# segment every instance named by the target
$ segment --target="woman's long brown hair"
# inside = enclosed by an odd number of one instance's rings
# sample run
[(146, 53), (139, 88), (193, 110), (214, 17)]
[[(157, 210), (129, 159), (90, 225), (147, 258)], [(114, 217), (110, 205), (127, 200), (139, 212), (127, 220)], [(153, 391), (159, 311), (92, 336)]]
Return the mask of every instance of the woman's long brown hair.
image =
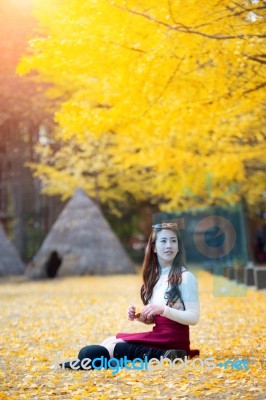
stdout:
[[(160, 268), (158, 260), (157, 255), (154, 251), (155, 247), (155, 243), (157, 238), (158, 230), (154, 230), (150, 236), (146, 248), (145, 255), (142, 268), (143, 282), (140, 293), (143, 304), (146, 305), (150, 299), (152, 295), (153, 288), (158, 281), (160, 277)], [(181, 238), (179, 231), (175, 229), (170, 229), (170, 230), (174, 232), (177, 237), (178, 243), (178, 252), (175, 258), (174, 258), (172, 266), (170, 270), (168, 281), (170, 286), (170, 290), (166, 293), (168, 301), (173, 302), (177, 301), (177, 299), (181, 297), (180, 292), (178, 286), (182, 281), (182, 276), (181, 274), (182, 266), (186, 267), (185, 250)], [(164, 229), (168, 229), (170, 228), (162, 228)]]

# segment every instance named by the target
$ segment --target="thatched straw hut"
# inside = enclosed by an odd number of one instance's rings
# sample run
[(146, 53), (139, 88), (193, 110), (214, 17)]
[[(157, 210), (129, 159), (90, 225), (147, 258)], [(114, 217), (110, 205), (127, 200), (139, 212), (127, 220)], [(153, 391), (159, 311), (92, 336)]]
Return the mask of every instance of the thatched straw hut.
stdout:
[(47, 277), (47, 261), (51, 254), (56, 252), (62, 261), (57, 274), (59, 276), (74, 275), (83, 275), (92, 274), (99, 275), (121, 273), (132, 273), (134, 270), (133, 264), (128, 257), (119, 241), (107, 222), (96, 204), (86, 195), (82, 189), (77, 189), (74, 195), (67, 204), (52, 227), (48, 235), (42, 245), (34, 260), (34, 267), (28, 268), (27, 275), (31, 278), (42, 278)]
[(6, 235), (0, 223), (0, 277), (12, 275), (22, 275), (25, 271), (25, 267), (20, 259), (18, 254), (15, 248), (11, 242)]

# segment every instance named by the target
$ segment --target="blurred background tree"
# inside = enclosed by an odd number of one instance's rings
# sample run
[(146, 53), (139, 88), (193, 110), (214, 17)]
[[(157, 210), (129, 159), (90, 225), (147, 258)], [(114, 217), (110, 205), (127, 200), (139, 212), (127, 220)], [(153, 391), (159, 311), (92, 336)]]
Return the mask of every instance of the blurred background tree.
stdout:
[(24, 78), (18, 77), (15, 72), (20, 54), (25, 51), (28, 39), (34, 34), (36, 23), (30, 12), (32, 6), (30, 1), (5, 0), (0, 4), (0, 49), (1, 53), (0, 74), (0, 105), (1, 109), (0, 114), (0, 219), (9, 235), (13, 240), (23, 259), (28, 260), (36, 253), (42, 240), (61, 209), (62, 205), (59, 196), (50, 197), (40, 195), (41, 183), (39, 179), (33, 178), (30, 169), (25, 166), (25, 162), (39, 162), (39, 157), (34, 148), (39, 142), (43, 131), (52, 129), (53, 124), (52, 113), (48, 106), (48, 102), (43, 93), (43, 85), (32, 81), (30, 77)]
[[(52, 158), (47, 147), (41, 151), (43, 163), (33, 167), (45, 184), (45, 192), (52, 194), (59, 193), (68, 196), (73, 192), (73, 185), (81, 181), (88, 194), (102, 203), (126, 202), (128, 192), (136, 199), (147, 199), (163, 210), (192, 207), (197, 204), (197, 198), (201, 198), (206, 205), (239, 201), (243, 195), (252, 206), (261, 201), (265, 185), (264, 166), (261, 161), (265, 152), (265, 112), (263, 108), (265, 77), (263, 47), (265, 36), (265, 13), (263, 1), (224, 1), (215, 3), (191, 1), (186, 3), (179, 1), (145, 2), (145, 8), (135, 1), (114, 1), (80, 2), (72, 0), (67, 8), (60, 0), (36, 1), (35, 13), (40, 25), (39, 35), (30, 41), (30, 54), (22, 59), (17, 71), (24, 73), (35, 70), (42, 81), (53, 85), (46, 94), (51, 97), (61, 99), (55, 112), (55, 119), (58, 125), (57, 138), (61, 140), (59, 152)], [(212, 193), (207, 193), (206, 178), (212, 172)], [(108, 162), (103, 162), (103, 153)], [(116, 178), (111, 183), (110, 175)], [(50, 162), (44, 157), (49, 154)], [(93, 159), (88, 155), (94, 152)]]
[[(1, 200), (2, 214), (12, 215), (5, 210), (12, 206), (14, 215), (26, 215), (22, 208), (28, 206), (39, 215), (45, 214), (37, 204), (43, 201), (51, 205), (46, 219), (48, 227), (61, 206), (57, 196), (65, 200), (72, 194), (75, 187), (80, 186), (99, 204), (119, 236), (129, 241), (133, 234), (148, 233), (152, 211), (172, 211), (205, 205), (220, 205), (242, 201), (247, 202), (250, 210), (260, 220), (265, 214), (265, 156), (265, 111), (264, 100), (265, 78), (265, 5), (263, 1), (252, 0), (208, 2), (155, 1), (149, 0), (144, 5), (134, 0), (104, 0), (83, 2), (71, 0), (67, 4), (60, 0), (34, 1), (34, 21), (24, 1), (8, 0), (3, 8), (1, 29), (4, 49), (11, 59), (7, 63), (11, 82), (0, 102), (5, 105), (14, 97), (5, 117), (1, 117), (1, 132), (5, 149), (1, 169), (10, 172), (1, 174), (1, 199), (5, 199), (12, 191), (9, 200)], [(34, 195), (21, 195), (27, 186), (18, 189), (19, 193), (12, 192), (15, 180), (22, 183), (21, 172), (29, 175)], [(30, 38), (27, 54), (22, 57), (17, 70), (21, 74), (28, 74), (26, 78), (15, 78), (14, 69), (19, 55), (26, 52), (26, 40)], [(19, 124), (8, 131), (8, 120), (14, 124), (16, 120), (14, 113), (18, 106), (25, 109), (19, 111)], [(35, 178), (31, 177), (24, 163), (33, 170)], [(40, 190), (52, 197), (39, 196)], [(8, 176), (10, 184), (4, 183), (4, 176)], [(18, 196), (33, 200), (22, 202)], [(15, 217), (18, 232), (19, 218)], [(121, 224), (121, 215), (126, 223)]]

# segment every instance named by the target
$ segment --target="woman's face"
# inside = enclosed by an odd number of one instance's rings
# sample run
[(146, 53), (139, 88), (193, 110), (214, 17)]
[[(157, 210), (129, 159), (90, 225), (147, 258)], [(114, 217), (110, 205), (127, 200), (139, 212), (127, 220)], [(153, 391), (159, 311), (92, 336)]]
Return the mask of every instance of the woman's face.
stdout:
[(157, 255), (159, 263), (162, 266), (172, 266), (173, 261), (178, 251), (178, 242), (176, 234), (172, 231), (168, 229), (163, 229), (157, 233), (157, 237), (155, 243), (155, 250), (154, 250)]

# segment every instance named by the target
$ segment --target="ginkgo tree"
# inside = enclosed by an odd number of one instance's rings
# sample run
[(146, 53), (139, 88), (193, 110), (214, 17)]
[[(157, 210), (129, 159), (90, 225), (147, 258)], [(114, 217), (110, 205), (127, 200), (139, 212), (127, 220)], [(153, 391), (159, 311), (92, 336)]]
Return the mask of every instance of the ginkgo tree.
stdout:
[[(57, 100), (58, 107), (53, 111), (57, 127), (54, 139), (60, 143), (60, 147), (55, 154), (52, 146), (40, 149), (42, 162), (31, 167), (44, 180), (47, 193), (59, 193), (69, 196), (78, 183), (86, 189), (88, 194), (102, 202), (124, 201), (128, 192), (136, 198), (145, 198), (158, 205), (164, 211), (196, 205), (199, 199), (208, 204), (237, 201), (244, 196), (251, 205), (259, 201), (265, 188), (264, 165), (261, 161), (265, 152), (265, 111), (263, 107), (265, 80), (265, 1), (232, 0), (212, 1), (148, 0), (144, 2), (134, 0), (105, 0), (89, 1), (69, 0), (67, 4), (61, 0), (35, 0), (35, 15), (39, 22), (39, 33), (29, 43), (29, 52), (22, 59), (18, 67), (20, 75), (36, 70), (37, 78), (51, 85), (46, 95)], [(206, 189), (211, 176), (211, 193)]]

